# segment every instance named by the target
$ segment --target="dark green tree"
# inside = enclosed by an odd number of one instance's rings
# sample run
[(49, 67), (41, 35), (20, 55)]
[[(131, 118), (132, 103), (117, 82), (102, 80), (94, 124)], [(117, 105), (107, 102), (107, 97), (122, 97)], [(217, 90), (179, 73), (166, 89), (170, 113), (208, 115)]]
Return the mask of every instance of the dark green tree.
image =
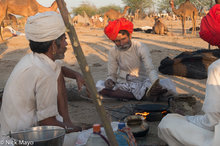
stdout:
[(99, 14), (103, 14), (111, 9), (113, 9), (117, 11), (121, 11), (121, 7), (114, 5), (109, 5), (101, 7), (98, 9), (98, 11)]
[(79, 15), (77, 14), (83, 15), (83, 11), (85, 11), (88, 16), (90, 17), (96, 14), (97, 14), (98, 10), (95, 6), (89, 3), (84, 3), (80, 5), (80, 6), (76, 8), (72, 8), (72, 13), (75, 15)]
[[(202, 11), (204, 9), (208, 10), (211, 7), (210, 4), (214, 5), (215, 3), (215, 1), (214, 0), (210, 1), (212, 0), (190, 0), (191, 4), (192, 2), (198, 10), (198, 11)], [(159, 0), (156, 5), (157, 5), (158, 9), (159, 12), (166, 11), (166, 12), (170, 12), (171, 10), (171, 8), (169, 2), (171, 0)], [(176, 8), (178, 8), (180, 4), (185, 2), (185, 0), (174, 0), (174, 5), (175, 3)]]
[(149, 10), (149, 9), (146, 8), (150, 8), (154, 7), (154, 3), (153, 0), (122, 0), (123, 2), (126, 6), (130, 6), (130, 13), (131, 11), (134, 15), (135, 10), (139, 9), (140, 10), (140, 14), (142, 14)]

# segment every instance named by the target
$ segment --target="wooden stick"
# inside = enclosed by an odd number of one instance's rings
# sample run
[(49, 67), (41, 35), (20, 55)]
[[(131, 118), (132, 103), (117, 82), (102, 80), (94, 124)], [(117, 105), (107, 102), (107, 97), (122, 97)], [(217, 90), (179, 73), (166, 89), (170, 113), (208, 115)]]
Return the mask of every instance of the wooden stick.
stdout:
[(76, 32), (74, 27), (70, 21), (71, 20), (67, 9), (64, 0), (56, 0), (65, 24), (67, 28), (68, 33), (74, 52), (75, 55), (80, 66), (82, 72), (85, 79), (86, 85), (88, 89), (94, 104), (104, 126), (110, 145), (114, 146), (118, 146), (116, 139), (111, 126), (110, 121), (103, 106), (101, 101), (100, 96), (97, 92), (93, 78), (91, 75), (88, 64), (87, 63), (78, 39)]
[[(212, 0), (210, 0), (210, 10), (212, 7)], [(211, 47), (210, 43), (209, 42), (208, 48), (210, 51)]]

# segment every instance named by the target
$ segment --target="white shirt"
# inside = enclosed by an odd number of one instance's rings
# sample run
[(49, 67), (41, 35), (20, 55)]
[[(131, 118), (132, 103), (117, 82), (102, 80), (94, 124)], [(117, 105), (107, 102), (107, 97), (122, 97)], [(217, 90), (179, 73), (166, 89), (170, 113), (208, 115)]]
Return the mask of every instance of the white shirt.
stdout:
[[(132, 40), (132, 44), (130, 48), (127, 51), (119, 50), (116, 46), (109, 50), (108, 69), (108, 75), (107, 79), (111, 79), (120, 83), (126, 82), (125, 81), (127, 74), (129, 74), (138, 77), (142, 77), (146, 78), (147, 75), (150, 79), (151, 83), (153, 83), (157, 78), (158, 80), (158, 75), (156, 71), (153, 66), (151, 56), (148, 47), (141, 43), (137, 41)], [(145, 70), (141, 69), (145, 68)], [(144, 65), (144, 67), (141, 66)]]
[(208, 71), (208, 77), (206, 85), (206, 92), (205, 99), (202, 110), (205, 112), (205, 115), (190, 116), (186, 118), (193, 123), (200, 127), (210, 130), (214, 130), (214, 126), (218, 124), (220, 120), (220, 59), (218, 59), (209, 66)]
[(53, 61), (45, 55), (36, 53), (32, 53), (23, 57), (18, 63), (15, 67), (10, 76), (8, 80), (4, 89), (1, 111), (1, 134), (5, 135), (9, 133), (9, 131), (17, 131), (31, 127), (37, 125), (37, 122), (45, 119), (49, 117), (56, 116), (58, 115), (57, 100), (57, 80), (61, 70), (61, 66), (56, 62)]

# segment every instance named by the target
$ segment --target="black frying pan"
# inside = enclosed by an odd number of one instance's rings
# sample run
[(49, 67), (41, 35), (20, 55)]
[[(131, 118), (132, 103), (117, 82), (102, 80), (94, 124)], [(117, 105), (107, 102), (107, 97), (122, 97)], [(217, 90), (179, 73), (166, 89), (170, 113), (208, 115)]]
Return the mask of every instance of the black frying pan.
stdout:
[(135, 109), (139, 111), (148, 112), (158, 112), (167, 111), (169, 109), (170, 105), (170, 101), (172, 98), (173, 97), (169, 98), (168, 99), (168, 105), (156, 104), (140, 104), (136, 105)]

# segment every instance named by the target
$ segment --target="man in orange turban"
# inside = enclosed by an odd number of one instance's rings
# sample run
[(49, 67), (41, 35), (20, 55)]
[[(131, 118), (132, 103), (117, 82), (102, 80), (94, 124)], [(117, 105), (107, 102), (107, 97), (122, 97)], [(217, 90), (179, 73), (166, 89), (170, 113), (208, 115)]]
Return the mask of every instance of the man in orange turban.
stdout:
[[(220, 134), (220, 97), (219, 99), (220, 93), (220, 59), (218, 59), (209, 66), (208, 71), (208, 76), (206, 84), (206, 90), (204, 102), (202, 108), (204, 114), (191, 116), (183, 116), (179, 114), (173, 113), (167, 115), (163, 118), (158, 126), (158, 136), (163, 140), (170, 146), (178, 146), (182, 145), (187, 146), (220, 146), (220, 140), (219, 138)], [(220, 31), (219, 27), (220, 7), (220, 0), (216, 0), (216, 4), (211, 8), (209, 13), (203, 19), (201, 25), (200, 37), (207, 41), (213, 45), (219, 46), (220, 42)]]
[(210, 10), (208, 14), (202, 19), (200, 29), (200, 33), (199, 33), (201, 38), (206, 41), (212, 45), (217, 46), (220, 48), (220, 0), (216, 0), (216, 5), (213, 6)]
[[(100, 91), (100, 94), (110, 96), (108, 97), (124, 98), (141, 100), (144, 96), (146, 91), (154, 82), (158, 81), (158, 76), (157, 72), (154, 68), (148, 47), (141, 43), (135, 40), (131, 40), (131, 36), (133, 31), (133, 23), (124, 18), (121, 18), (114, 21), (110, 21), (108, 25), (105, 27), (104, 31), (107, 37), (114, 42), (115, 46), (109, 51), (108, 70), (108, 76), (105, 82), (98, 81), (97, 84), (98, 91)], [(162, 86), (158, 82), (155, 87), (151, 92), (151, 96), (156, 98), (163, 93), (167, 91), (165, 86), (162, 90)], [(144, 65), (145, 71), (140, 72), (142, 71), (141, 65)], [(102, 85), (103, 89), (98, 87)]]

